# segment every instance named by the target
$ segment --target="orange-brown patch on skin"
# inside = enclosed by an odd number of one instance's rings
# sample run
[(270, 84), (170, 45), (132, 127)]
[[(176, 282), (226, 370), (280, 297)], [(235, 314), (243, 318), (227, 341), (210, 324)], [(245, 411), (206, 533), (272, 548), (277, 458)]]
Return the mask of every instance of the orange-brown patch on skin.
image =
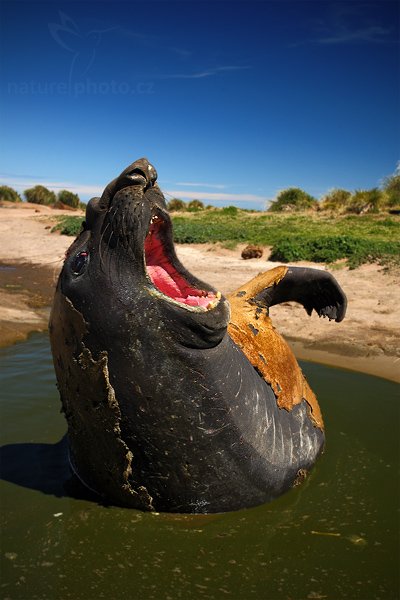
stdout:
[(281, 266), (260, 274), (243, 286), (228, 296), (231, 309), (231, 315), (228, 331), (231, 338), (261, 375), (271, 386), (277, 398), (278, 406), (289, 411), (296, 405), (306, 400), (310, 408), (310, 417), (316, 427), (323, 429), (323, 418), (316, 397), (309, 386), (301, 370), (293, 353), (287, 343), (275, 329), (268, 314), (268, 308), (260, 309), (260, 305), (255, 304), (253, 300), (263, 290), (278, 284), (287, 273), (288, 267)]

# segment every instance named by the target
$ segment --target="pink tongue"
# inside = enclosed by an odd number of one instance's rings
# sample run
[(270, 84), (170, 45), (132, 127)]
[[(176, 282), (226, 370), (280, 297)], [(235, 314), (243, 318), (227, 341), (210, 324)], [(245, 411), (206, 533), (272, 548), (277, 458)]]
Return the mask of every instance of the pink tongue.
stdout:
[(181, 291), (175, 282), (166, 271), (160, 266), (152, 266), (148, 265), (147, 269), (151, 279), (156, 286), (162, 293), (171, 297), (175, 299), (180, 299), (181, 295)]
[(190, 294), (191, 289), (188, 285), (182, 285), (187, 289), (180, 289), (177, 284), (164, 268), (158, 265), (147, 265), (147, 270), (152, 281), (157, 288), (164, 294), (183, 304), (190, 306), (202, 306), (206, 307), (214, 296), (208, 295), (201, 296), (199, 295)]

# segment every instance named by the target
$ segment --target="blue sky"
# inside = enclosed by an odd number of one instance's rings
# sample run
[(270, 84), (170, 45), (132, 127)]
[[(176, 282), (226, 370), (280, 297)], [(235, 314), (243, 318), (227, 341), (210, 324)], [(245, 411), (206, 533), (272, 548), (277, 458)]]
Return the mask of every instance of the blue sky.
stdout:
[(55, 190), (66, 188), (78, 192), (84, 201), (100, 193), (106, 184), (135, 159), (146, 155), (159, 171), (159, 183), (169, 197), (199, 198), (208, 203), (261, 208), (283, 188), (297, 186), (318, 197), (333, 187), (355, 189), (376, 187), (384, 176), (394, 173), (399, 157), (399, 3), (390, 1), (259, 1), (111, 2), (28, 2), (3, 0), (0, 31), (2, 62), (1, 130), (2, 146), (0, 181), (19, 190), (41, 183)]

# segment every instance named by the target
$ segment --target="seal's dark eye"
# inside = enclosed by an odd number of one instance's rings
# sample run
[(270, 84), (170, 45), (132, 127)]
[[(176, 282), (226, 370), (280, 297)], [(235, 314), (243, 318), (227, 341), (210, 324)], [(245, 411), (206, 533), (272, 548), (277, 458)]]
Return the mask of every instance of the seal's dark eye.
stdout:
[(84, 251), (86, 252), (81, 252), (76, 255), (73, 259), (71, 263), (71, 268), (74, 274), (77, 275), (83, 274), (82, 273), (88, 262), (89, 257), (88, 252)]

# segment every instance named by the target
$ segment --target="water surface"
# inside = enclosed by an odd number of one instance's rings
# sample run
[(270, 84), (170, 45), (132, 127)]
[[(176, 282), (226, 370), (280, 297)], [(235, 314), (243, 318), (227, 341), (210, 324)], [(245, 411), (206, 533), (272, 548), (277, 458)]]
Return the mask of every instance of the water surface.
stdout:
[(2, 504), (2, 599), (51, 600), (106, 598), (110, 599), (222, 599), (296, 600), (311, 599), (390, 600), (398, 598), (399, 518), (399, 385), (382, 379), (304, 362), (302, 367), (320, 401), (327, 429), (327, 450), (305, 483), (272, 503), (251, 509), (218, 515), (195, 515), (148, 514), (133, 510), (102, 506), (71, 482), (62, 439), (66, 430), (56, 388), (47, 336), (35, 333), (28, 341), (0, 351), (1, 372), (2, 470), (1, 494)]

